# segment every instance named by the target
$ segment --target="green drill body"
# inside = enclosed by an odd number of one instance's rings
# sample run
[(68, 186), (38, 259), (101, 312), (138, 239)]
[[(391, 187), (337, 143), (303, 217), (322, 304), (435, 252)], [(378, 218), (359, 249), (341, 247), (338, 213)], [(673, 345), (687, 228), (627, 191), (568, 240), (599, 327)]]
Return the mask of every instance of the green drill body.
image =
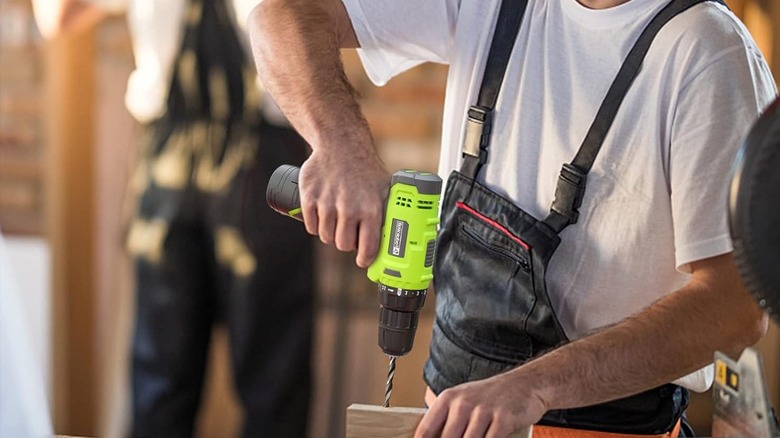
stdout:
[[(411, 350), (416, 330), (419, 312), (424, 304), (427, 290), (433, 277), (432, 273), (437, 227), (439, 222), (438, 213), (442, 181), (436, 174), (407, 170), (402, 170), (393, 174), (382, 230), (381, 241), (377, 257), (368, 269), (367, 277), (379, 286), (380, 315), (379, 322), (379, 345), (385, 353), (391, 356), (403, 356)], [(274, 210), (299, 220), (302, 218), (298, 193), (298, 180), (299, 168), (287, 165), (277, 168), (270, 180), (267, 191), (267, 201)]]
[[(379, 252), (375, 260), (368, 269), (367, 276), (372, 281), (390, 287), (405, 290), (423, 290), (427, 289), (433, 277), (432, 268), (438, 220), (438, 210), (441, 182), (419, 183), (438, 177), (432, 174), (405, 170), (394, 174), (388, 199)], [(422, 177), (427, 179), (417, 180)]]

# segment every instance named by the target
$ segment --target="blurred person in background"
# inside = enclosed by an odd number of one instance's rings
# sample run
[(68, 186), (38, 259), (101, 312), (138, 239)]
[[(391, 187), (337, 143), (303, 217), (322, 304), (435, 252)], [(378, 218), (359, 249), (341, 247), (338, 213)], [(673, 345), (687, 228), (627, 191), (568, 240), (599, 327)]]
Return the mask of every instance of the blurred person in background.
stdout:
[(313, 280), (312, 239), (300, 230), (299, 224), (274, 212), (265, 205), (263, 191), (272, 171), (282, 164), (301, 164), (308, 152), (306, 143), (292, 130), (273, 103), (263, 97), (247, 55), (241, 28), (255, 0), (34, 0), (36, 18), (45, 37), (87, 28), (109, 13), (127, 12), (136, 66), (128, 81), (126, 107), (144, 127), (139, 163), (130, 185), (137, 202), (128, 237), (128, 248), (135, 261), (136, 312), (132, 348), (132, 436), (191, 436), (201, 396), (212, 328), (216, 321), (224, 321), (228, 330), (235, 387), (244, 410), (243, 436), (305, 437), (310, 401)]

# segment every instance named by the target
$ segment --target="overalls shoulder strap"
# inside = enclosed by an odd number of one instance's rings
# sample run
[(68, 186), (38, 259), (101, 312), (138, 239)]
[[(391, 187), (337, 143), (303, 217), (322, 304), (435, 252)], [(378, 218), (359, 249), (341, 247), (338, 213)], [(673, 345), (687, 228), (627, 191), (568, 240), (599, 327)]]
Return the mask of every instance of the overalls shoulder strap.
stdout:
[(653, 18), (643, 31), (630, 51), (611, 85), (583, 142), (571, 163), (563, 165), (558, 179), (554, 200), (549, 214), (543, 221), (558, 234), (567, 226), (577, 222), (579, 214), (578, 210), (582, 203), (586, 185), (587, 175), (593, 165), (624, 98), (641, 69), (643, 61), (656, 35), (671, 19), (695, 5), (707, 1), (714, 1), (723, 4), (722, 0), (672, 0)]
[[(724, 4), (722, 0), (671, 0), (647, 25), (627, 56), (605, 97), (589, 130), (573, 161), (562, 166), (550, 214), (542, 221), (558, 234), (568, 225), (576, 223), (585, 190), (587, 177), (624, 98), (640, 70), (646, 54), (656, 35), (665, 24), (680, 13), (701, 2), (712, 1)], [(487, 161), (492, 121), (492, 114), (511, 54), (527, 5), (527, 0), (503, 0), (488, 57), (477, 103), (469, 108), (463, 151), (463, 160), (460, 173), (475, 180), (482, 167)]]
[(492, 111), (495, 106), (508, 63), (511, 56), (516, 38), (522, 23), (528, 0), (506, 0), (502, 1), (488, 56), (478, 97), (478, 103), (469, 108), (463, 152), (463, 160), (461, 172), (475, 180), (481, 168), (487, 161), (492, 122)]
[(241, 119), (250, 119), (259, 106), (259, 97), (254, 82), (255, 73), (249, 63), (225, 0), (187, 0), (182, 31), (181, 44), (174, 60), (167, 104), (166, 116), (175, 120), (207, 119), (222, 122)]

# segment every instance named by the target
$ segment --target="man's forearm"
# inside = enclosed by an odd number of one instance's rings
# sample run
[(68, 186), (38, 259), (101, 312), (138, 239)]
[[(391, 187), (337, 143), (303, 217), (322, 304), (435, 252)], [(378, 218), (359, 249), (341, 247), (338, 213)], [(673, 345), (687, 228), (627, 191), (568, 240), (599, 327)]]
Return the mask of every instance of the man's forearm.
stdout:
[(340, 47), (354, 44), (356, 40), (350, 26), (343, 22), (346, 16), (339, 1), (265, 0), (250, 15), (249, 30), (254, 56), (261, 81), (293, 125), (315, 150), (324, 145), (337, 148), (342, 145), (357, 146), (359, 150), (371, 145), (369, 129), (363, 117), (356, 99), (356, 94), (346, 78), (340, 56)]
[(340, 47), (357, 46), (357, 41), (345, 9), (339, 0), (266, 0), (253, 10), (248, 23), (253, 52), (259, 75), (265, 87), (297, 130), (311, 145), (313, 152), (301, 168), (299, 186), (302, 212), (307, 231), (327, 244), (334, 243), (340, 251), (357, 250), (356, 264), (366, 268), (375, 257), (379, 243), (383, 209), (390, 177), (377, 155), (368, 126), (362, 114), (353, 89), (346, 79), (340, 57)]
[(716, 257), (719, 270), (733, 271), (713, 279), (699, 278), (634, 317), (553, 351), (513, 371), (518, 385), (525, 385), (529, 383), (541, 391), (540, 398), (546, 401), (548, 409), (568, 408), (591, 405), (626, 396), (667, 383), (711, 363), (714, 350), (721, 350), (733, 356), (738, 355), (743, 348), (756, 342), (766, 332), (767, 320), (753, 299), (747, 294), (731, 261), (731, 256)]

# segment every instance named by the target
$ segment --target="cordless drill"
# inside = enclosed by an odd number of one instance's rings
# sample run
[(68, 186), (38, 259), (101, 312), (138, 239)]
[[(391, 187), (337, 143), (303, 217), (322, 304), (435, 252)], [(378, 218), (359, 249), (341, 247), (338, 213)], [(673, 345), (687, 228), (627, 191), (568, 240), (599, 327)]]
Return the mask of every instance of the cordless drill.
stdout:
[[(407, 354), (412, 348), (420, 311), (423, 307), (429, 285), (433, 277), (432, 272), (437, 226), (439, 222), (438, 211), (442, 181), (436, 174), (409, 170), (402, 170), (393, 174), (382, 230), (381, 242), (376, 259), (368, 268), (367, 277), (378, 285), (378, 295), (380, 306), (378, 343), (383, 352), (391, 358), (385, 396), (385, 406), (389, 406), (396, 358)], [(302, 221), (298, 187), (299, 167), (283, 165), (274, 172), (270, 179), (266, 194), (268, 204), (278, 212)]]

